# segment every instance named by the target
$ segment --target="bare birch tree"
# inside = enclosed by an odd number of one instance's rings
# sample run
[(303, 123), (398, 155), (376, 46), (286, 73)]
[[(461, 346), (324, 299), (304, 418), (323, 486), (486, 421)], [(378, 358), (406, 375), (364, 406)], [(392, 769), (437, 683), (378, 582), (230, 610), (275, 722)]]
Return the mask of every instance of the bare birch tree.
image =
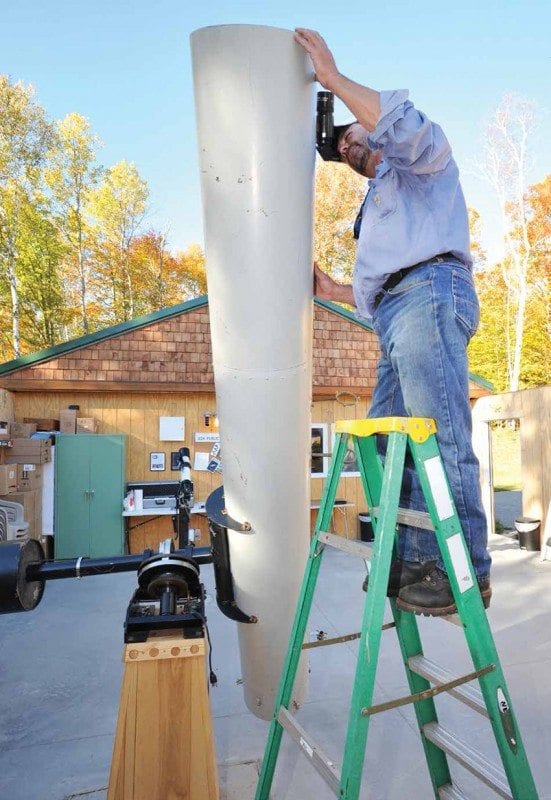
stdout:
[[(72, 283), (77, 283), (77, 292), (83, 333), (87, 334), (90, 329), (87, 309), (89, 273), (89, 226), (87, 220), (87, 210), (90, 193), (97, 184), (102, 171), (95, 163), (96, 151), (100, 144), (99, 139), (92, 133), (89, 121), (81, 115), (73, 112), (57, 123), (57, 137), (56, 146), (50, 154), (46, 179), (57, 204), (57, 218), (59, 227), (69, 247), (69, 279), (73, 278)], [(76, 272), (76, 279), (70, 274)]]
[(505, 250), (502, 266), (503, 279), (507, 288), (506, 317), (506, 342), (508, 389), (515, 392), (519, 387), (524, 330), (527, 306), (532, 289), (529, 273), (532, 251), (529, 234), (529, 207), (527, 203), (527, 175), (530, 165), (529, 146), (538, 124), (538, 108), (534, 102), (520, 95), (506, 94), (485, 128), (484, 158), (480, 168), (496, 193), (502, 221)]

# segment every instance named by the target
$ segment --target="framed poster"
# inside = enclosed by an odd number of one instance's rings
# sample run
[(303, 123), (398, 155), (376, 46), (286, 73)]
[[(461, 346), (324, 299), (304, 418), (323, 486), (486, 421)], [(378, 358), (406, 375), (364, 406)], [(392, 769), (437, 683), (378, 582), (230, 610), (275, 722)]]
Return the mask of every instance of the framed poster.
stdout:
[(323, 478), (327, 476), (328, 464), (329, 460), (328, 453), (328, 425), (325, 423), (311, 423), (311, 477), (316, 478)]
[(165, 452), (150, 452), (150, 471), (164, 471), (166, 467), (165, 466)]

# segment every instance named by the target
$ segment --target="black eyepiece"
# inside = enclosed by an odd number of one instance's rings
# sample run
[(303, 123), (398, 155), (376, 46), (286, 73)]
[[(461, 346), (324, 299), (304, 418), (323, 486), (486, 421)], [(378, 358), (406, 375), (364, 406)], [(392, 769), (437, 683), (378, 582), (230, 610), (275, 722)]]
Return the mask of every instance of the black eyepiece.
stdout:
[(337, 143), (335, 134), (334, 123), (334, 96), (332, 92), (326, 91), (319, 91), (317, 95), (316, 143), (318, 151), (323, 160), (341, 161), (341, 160), (336, 148)]

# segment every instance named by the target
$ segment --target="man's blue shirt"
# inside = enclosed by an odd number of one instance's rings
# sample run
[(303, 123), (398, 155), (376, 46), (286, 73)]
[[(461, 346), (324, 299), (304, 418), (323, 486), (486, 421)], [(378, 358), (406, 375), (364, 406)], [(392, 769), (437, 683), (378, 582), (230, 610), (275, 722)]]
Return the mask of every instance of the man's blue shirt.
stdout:
[(440, 126), (432, 122), (409, 101), (407, 90), (380, 92), (381, 114), (375, 130), (369, 134), (368, 143), (372, 149), (382, 150), (383, 159), (376, 169), (376, 176), (369, 181), (369, 188), (363, 207), (353, 279), (353, 289), (358, 317), (372, 317), (375, 297), (390, 274), (445, 253), (451, 253), (468, 267), (472, 266), (469, 243), (468, 215), (456, 164), (452, 157), (450, 146)]

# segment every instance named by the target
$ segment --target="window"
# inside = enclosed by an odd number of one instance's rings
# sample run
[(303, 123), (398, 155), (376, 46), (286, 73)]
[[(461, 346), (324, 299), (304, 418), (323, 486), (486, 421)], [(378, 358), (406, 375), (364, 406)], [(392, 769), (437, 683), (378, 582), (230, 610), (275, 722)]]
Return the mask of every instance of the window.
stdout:
[[(348, 447), (344, 459), (341, 476), (345, 478), (350, 477), (360, 477), (356, 456), (352, 440), (349, 438)], [(334, 454), (335, 446), (335, 427), (333, 423), (331, 426), (331, 433), (332, 451)]]
[(329, 459), (328, 454), (328, 425), (325, 423), (311, 423), (311, 477), (319, 478), (323, 478), (327, 476), (328, 463)]

